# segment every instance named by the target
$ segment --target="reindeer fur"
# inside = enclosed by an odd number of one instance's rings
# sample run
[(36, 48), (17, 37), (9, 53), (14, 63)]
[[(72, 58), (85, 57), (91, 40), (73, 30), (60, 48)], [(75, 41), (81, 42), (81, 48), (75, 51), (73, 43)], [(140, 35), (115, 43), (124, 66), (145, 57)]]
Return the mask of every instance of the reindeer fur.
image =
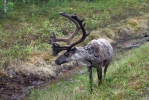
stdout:
[(105, 67), (104, 70), (104, 76), (106, 76), (106, 74), (107, 68), (110, 63), (112, 59), (113, 51), (113, 49), (111, 45), (107, 40), (103, 39), (99, 39), (97, 40), (93, 40), (88, 43), (85, 47), (75, 47), (75, 50), (74, 48), (68, 52), (69, 51), (67, 51), (56, 60), (56, 63), (60, 65), (60, 64), (65, 63), (70, 61), (74, 61), (79, 63), (84, 66), (87, 66), (88, 68), (88, 70), (90, 74), (89, 78), (90, 76), (91, 92), (92, 90), (92, 67), (93, 67), (97, 68), (98, 84), (101, 84), (102, 80), (102, 69), (103, 65)]

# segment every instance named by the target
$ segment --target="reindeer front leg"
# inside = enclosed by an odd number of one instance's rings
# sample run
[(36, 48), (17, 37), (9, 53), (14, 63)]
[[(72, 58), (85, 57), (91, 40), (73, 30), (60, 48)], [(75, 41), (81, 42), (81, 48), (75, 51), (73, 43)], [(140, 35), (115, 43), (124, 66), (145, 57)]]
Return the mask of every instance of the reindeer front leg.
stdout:
[(90, 82), (90, 91), (92, 94), (92, 85), (93, 81), (92, 74), (92, 67), (90, 66), (89, 65), (88, 69)]
[(102, 82), (102, 63), (101, 65), (97, 67), (97, 72), (98, 80), (98, 84), (99, 86)]

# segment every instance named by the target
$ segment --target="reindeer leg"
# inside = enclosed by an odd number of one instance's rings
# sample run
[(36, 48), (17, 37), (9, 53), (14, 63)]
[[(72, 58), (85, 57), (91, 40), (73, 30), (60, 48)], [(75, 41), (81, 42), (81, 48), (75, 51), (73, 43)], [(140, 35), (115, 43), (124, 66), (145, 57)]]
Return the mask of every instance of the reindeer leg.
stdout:
[(90, 66), (89, 65), (88, 69), (90, 82), (90, 91), (92, 94), (92, 81), (93, 83), (92, 74), (92, 67)]
[(101, 65), (97, 67), (97, 72), (98, 80), (98, 84), (99, 86), (102, 82), (102, 65)]
[(104, 79), (106, 77), (107, 67), (109, 66), (105, 66), (104, 71)]
[(106, 76), (107, 69), (108, 67), (110, 62), (108, 61), (107, 60), (104, 64), (105, 68), (104, 69), (104, 79)]

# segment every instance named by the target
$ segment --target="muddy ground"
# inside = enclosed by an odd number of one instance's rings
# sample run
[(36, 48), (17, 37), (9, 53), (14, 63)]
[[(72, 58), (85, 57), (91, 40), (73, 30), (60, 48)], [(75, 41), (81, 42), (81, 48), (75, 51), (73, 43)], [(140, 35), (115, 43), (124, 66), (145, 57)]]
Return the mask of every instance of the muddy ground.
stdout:
[(56, 75), (54, 76), (50, 75), (52, 76), (45, 77), (39, 76), (36, 74), (28, 73), (30, 74), (22, 73), (21, 71), (17, 71), (13, 69), (9, 68), (5, 71), (6, 72), (2, 74), (1, 72), (0, 76), (1, 74), (0, 81), (0, 100), (15, 100), (24, 98), (29, 91), (29, 89), (31, 89), (37, 86), (38, 86), (42, 85), (46, 83), (50, 84), (50, 83), (55, 81), (63, 77), (64, 78), (69, 76), (77, 71), (82, 67), (75, 63), (74, 62), (72, 67), (72, 65), (66, 65), (62, 67), (57, 67), (57, 69), (55, 71)]
[[(57, 77), (61, 77), (61, 75), (62, 73), (64, 78), (65, 77), (70, 76), (68, 75), (73, 73), (71, 72), (75, 72), (79, 70), (79, 67), (76, 68), (77, 64), (74, 64), (74, 66), (69, 66), (63, 67), (63, 69), (58, 67), (56, 71), (56, 76), (52, 76), (47, 78), (39, 77), (33, 74), (26, 75), (22, 73), (18, 73), (18, 72), (13, 73), (13, 77), (12, 78), (10, 74), (12, 71), (11, 69), (7, 69), (7, 76), (6, 74), (0, 75), (3, 77), (0, 77), (0, 100), (14, 100), (22, 98), (28, 93), (29, 89), (33, 88), (38, 85), (43, 84), (50, 81), (50, 82), (60, 79)], [(138, 47), (145, 43), (149, 41), (149, 35), (147, 34), (145, 34), (145, 35), (141, 37), (131, 38), (129, 37), (122, 40), (120, 40), (114, 43), (113, 46), (115, 51), (113, 52), (118, 52), (131, 49), (135, 47)]]

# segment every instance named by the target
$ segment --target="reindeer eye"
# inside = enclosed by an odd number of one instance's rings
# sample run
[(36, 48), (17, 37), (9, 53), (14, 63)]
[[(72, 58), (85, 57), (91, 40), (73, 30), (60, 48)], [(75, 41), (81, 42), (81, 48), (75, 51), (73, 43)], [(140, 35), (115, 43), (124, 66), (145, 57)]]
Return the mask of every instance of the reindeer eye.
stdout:
[(71, 53), (75, 53), (76, 51), (76, 47), (74, 47), (71, 49)]
[(68, 54), (70, 53), (66, 52), (65, 51), (64, 56), (68, 57), (70, 55)]
[(75, 50), (71, 50), (71, 53), (75, 53)]

